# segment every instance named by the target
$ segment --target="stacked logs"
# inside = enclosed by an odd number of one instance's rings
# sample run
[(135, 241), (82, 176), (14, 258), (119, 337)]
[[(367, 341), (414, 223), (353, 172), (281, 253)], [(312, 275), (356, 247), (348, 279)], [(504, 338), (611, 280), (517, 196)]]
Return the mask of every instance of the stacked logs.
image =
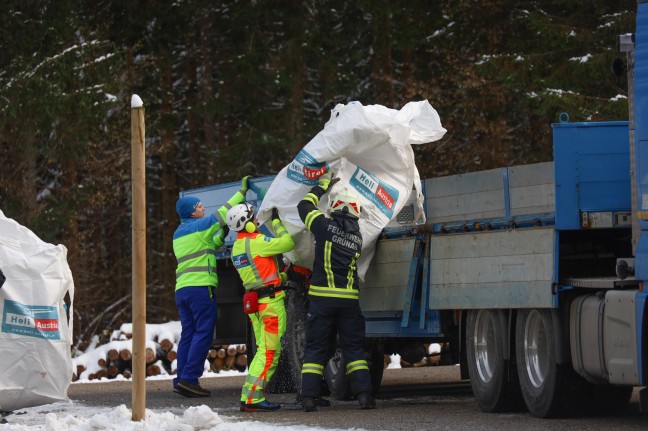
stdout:
[(207, 358), (210, 364), (210, 370), (217, 373), (221, 371), (236, 370), (240, 372), (246, 371), (247, 363), (246, 345), (240, 344), (242, 345), (226, 345), (214, 346), (209, 352)]
[[(76, 381), (81, 378), (92, 380), (104, 378), (113, 379), (121, 375), (125, 378), (130, 378), (132, 374), (132, 353), (130, 348), (109, 348), (112, 344), (124, 342), (122, 341), (106, 344), (105, 350), (100, 353), (96, 366), (88, 366), (94, 372), (88, 372), (83, 364), (77, 363), (71, 381)], [(177, 345), (170, 340), (165, 338), (153, 343), (153, 347), (148, 341), (145, 353), (146, 371), (146, 376), (153, 376), (163, 374), (176, 374)], [(217, 373), (221, 371), (232, 370), (243, 372), (247, 367), (246, 345), (221, 345), (211, 348), (206, 358), (210, 370)]]

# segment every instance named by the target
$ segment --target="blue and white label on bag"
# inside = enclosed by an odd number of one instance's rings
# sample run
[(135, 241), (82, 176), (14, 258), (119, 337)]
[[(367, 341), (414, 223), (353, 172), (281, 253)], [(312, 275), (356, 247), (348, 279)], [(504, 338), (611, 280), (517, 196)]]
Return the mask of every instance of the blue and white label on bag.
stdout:
[(45, 306), (25, 305), (15, 301), (5, 299), (2, 320), (2, 332), (51, 340), (60, 340), (59, 319), (57, 308), (52, 306)]
[(306, 151), (302, 149), (288, 167), (287, 176), (291, 180), (301, 184), (312, 186), (317, 185), (320, 177), (329, 171), (328, 163), (324, 162), (319, 162)]
[(394, 213), (394, 208), (399, 196), (398, 190), (382, 182), (369, 172), (358, 167), (351, 178), (350, 183), (354, 188), (366, 198), (370, 200), (390, 221)]

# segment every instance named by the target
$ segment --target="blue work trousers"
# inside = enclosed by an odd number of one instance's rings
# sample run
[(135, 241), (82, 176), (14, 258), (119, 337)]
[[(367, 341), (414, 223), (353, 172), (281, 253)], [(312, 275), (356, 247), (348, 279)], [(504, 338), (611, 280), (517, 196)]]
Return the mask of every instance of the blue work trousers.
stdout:
[(213, 288), (206, 286), (188, 286), (175, 291), (176, 303), (179, 314), (182, 329), (177, 351), (177, 376), (173, 381), (174, 387), (179, 379), (189, 383), (196, 384), (203, 373), (205, 361), (212, 342), (217, 318), (217, 306), (215, 297), (212, 292)]

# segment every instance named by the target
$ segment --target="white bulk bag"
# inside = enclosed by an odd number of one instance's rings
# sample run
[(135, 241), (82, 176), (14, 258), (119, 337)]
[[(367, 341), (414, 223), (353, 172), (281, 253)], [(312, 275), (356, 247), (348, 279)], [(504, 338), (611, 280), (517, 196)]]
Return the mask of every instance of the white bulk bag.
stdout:
[(427, 101), (407, 103), (400, 111), (378, 105), (364, 106), (357, 102), (337, 106), (332, 110), (331, 117), (324, 127), (277, 176), (266, 193), (258, 213), (259, 220), (264, 223), (270, 216), (272, 207), (276, 207), (284, 224), (296, 243), (295, 250), (287, 255), (294, 264), (312, 269), (314, 255), (314, 244), (312, 235), (304, 226), (297, 211), (297, 204), (317, 182), (322, 174), (331, 171), (342, 180), (320, 201), (320, 210), (326, 213), (329, 196), (342, 187), (352, 188), (360, 197), (363, 208), (360, 224), (363, 240), (362, 254), (358, 262), (358, 274), (362, 280), (373, 255), (377, 239), (381, 231), (400, 211), (407, 201), (413, 188), (417, 194), (417, 216), (419, 222), (424, 222), (423, 197), (420, 188), (420, 178), (415, 163), (412, 144), (421, 144), (441, 139), (446, 132), (436, 111)]
[[(72, 340), (72, 326), (67, 317), (64, 302), (65, 294), (69, 292), (70, 302), (74, 294), (73, 278), (66, 259), (67, 249), (62, 245), (54, 245), (43, 242), (33, 233), (13, 220), (8, 218), (0, 210), (0, 270), (4, 275), (0, 280), (5, 279), (0, 288), (0, 315), (2, 319), (0, 326), (0, 410), (7, 411), (69, 399), (66, 393), (72, 378), (71, 344)], [(72, 316), (72, 303), (68, 314)]]

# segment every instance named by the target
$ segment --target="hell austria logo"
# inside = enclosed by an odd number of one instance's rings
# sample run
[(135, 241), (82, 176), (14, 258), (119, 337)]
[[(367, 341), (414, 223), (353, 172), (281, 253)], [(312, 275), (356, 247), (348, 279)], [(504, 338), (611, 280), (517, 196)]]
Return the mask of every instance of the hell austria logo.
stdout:
[(59, 317), (56, 307), (49, 306), (26, 305), (19, 302), (5, 299), (4, 301), (2, 325), (2, 332), (12, 334), (28, 336), (53, 340), (60, 340), (59, 321)]

